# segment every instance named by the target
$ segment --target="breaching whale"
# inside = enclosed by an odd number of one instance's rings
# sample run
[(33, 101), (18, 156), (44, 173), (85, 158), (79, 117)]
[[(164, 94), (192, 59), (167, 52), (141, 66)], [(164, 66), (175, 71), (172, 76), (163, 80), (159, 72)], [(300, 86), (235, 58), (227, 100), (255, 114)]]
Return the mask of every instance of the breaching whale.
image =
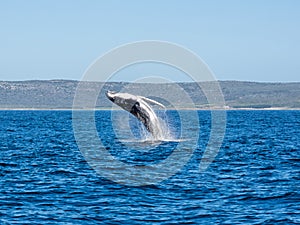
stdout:
[(142, 122), (143, 124), (146, 128), (152, 135), (154, 139), (161, 140), (163, 137), (163, 131), (158, 117), (154, 111), (149, 104), (152, 104), (157, 105), (163, 108), (166, 108), (162, 104), (154, 100), (141, 96), (139, 96), (127, 93), (120, 93), (109, 91), (105, 92), (109, 100), (110, 100), (115, 104), (119, 106), (125, 110), (129, 112)]

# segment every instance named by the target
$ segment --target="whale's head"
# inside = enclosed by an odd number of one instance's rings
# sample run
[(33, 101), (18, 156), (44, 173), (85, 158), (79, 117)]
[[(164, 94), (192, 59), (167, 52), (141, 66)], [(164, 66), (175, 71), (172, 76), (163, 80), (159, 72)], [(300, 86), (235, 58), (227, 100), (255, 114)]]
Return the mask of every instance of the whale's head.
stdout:
[(107, 98), (115, 104), (126, 110), (130, 112), (132, 108), (139, 100), (140, 99), (136, 96), (131, 94), (125, 93), (120, 93), (111, 91), (107, 91), (106, 94)]
[(112, 91), (107, 91), (106, 94), (107, 98), (111, 101), (114, 102), (117, 96), (117, 93)]

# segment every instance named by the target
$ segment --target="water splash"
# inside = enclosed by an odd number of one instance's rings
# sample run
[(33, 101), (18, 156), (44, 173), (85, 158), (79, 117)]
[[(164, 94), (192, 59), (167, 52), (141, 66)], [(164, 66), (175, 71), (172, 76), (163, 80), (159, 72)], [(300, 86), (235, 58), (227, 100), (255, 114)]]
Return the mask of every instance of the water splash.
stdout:
[(166, 112), (166, 110), (161, 110), (156, 112), (155, 113), (154, 111), (153, 116), (155, 116), (152, 121), (152, 125), (154, 129), (155, 132), (152, 133), (148, 132), (145, 126), (141, 126), (141, 129), (140, 129), (142, 140), (150, 142), (170, 141), (171, 141), (175, 140), (174, 136), (171, 131), (170, 128), (170, 126), (168, 122), (168, 118)]

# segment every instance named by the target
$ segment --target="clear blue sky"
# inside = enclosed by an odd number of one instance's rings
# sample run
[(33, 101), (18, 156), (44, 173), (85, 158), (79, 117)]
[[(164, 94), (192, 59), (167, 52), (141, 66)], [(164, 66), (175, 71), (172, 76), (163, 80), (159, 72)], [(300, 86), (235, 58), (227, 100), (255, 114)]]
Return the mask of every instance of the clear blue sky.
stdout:
[(160, 40), (172, 42), (182, 45), (198, 54), (209, 66), (218, 80), (282, 81), (300, 81), (300, 0), (241, 0), (237, 1), (227, 0), (218, 1), (212, 0), (203, 1), (197, 0), (178, 1), (174, 0), (129, 1), (71, 0), (18, 0), (0, 0), (0, 80), (59, 79), (80, 79), (88, 66), (98, 57), (116, 46), (135, 41), (146, 40)]

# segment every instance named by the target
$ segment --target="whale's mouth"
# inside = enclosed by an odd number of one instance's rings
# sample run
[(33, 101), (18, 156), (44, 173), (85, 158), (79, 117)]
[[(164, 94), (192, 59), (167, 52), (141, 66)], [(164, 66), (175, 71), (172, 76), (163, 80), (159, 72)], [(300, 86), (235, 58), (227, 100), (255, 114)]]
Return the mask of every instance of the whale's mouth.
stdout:
[(107, 98), (111, 101), (114, 102), (115, 100), (115, 93), (117, 92), (109, 91), (109, 89), (106, 93)]

